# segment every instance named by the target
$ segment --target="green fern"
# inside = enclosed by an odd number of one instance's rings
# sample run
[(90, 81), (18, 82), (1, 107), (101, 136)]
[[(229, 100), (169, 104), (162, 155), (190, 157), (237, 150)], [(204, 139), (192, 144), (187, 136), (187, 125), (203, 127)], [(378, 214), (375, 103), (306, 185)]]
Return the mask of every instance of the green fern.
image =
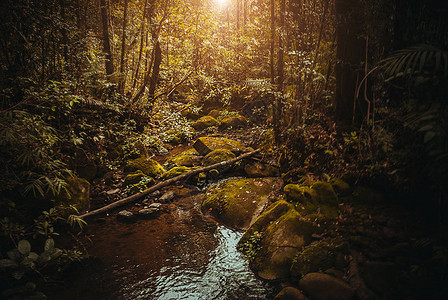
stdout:
[(423, 44), (399, 50), (395, 52), (390, 56), (381, 61), (380, 64), (384, 71), (386, 78), (386, 82), (396, 78), (407, 76), (412, 77), (428, 71), (433, 74), (440, 73), (444, 76), (448, 76), (448, 52), (432, 46)]

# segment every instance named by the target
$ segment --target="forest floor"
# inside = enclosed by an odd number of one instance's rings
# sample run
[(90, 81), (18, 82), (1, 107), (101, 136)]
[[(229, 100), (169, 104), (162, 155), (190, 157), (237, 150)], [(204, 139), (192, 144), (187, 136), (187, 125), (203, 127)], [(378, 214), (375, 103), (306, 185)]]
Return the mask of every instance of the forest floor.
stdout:
[[(298, 251), (292, 263), (290, 278), (277, 278), (278, 289), (288, 287), (279, 294), (277, 299), (305, 299), (302, 292), (312, 299), (411, 299), (442, 299), (448, 292), (446, 285), (447, 274), (444, 268), (447, 256), (446, 249), (440, 246), (428, 235), (424, 224), (410, 211), (401, 205), (390, 203), (385, 195), (374, 186), (359, 186), (351, 182), (349, 191), (338, 195), (337, 216), (327, 223), (319, 233), (314, 233), (311, 240)], [(208, 187), (227, 178), (248, 177), (244, 170), (246, 161), (213, 177), (208, 173), (201, 183), (196, 178), (180, 185), (166, 187), (124, 208), (130, 215), (126, 216), (123, 209), (112, 212), (106, 216), (97, 216), (90, 222), (99, 223), (108, 222), (107, 218), (120, 218), (125, 222), (130, 221), (134, 222), (140, 211), (150, 209), (156, 206), (157, 213), (150, 217), (166, 221), (168, 216), (181, 207), (185, 209), (185, 200), (193, 194), (200, 194), (196, 199), (198, 205), (202, 202)], [(223, 137), (243, 142), (246, 147), (258, 147), (263, 140), (266, 127), (240, 125), (219, 129), (214, 124), (206, 126), (194, 134), (189, 142), (164, 143), (153, 158), (162, 165), (166, 160), (192, 148), (192, 142), (201, 136)], [(126, 196), (129, 191), (123, 184), (128, 173), (122, 168), (93, 180), (91, 195), (93, 208), (103, 206)], [(264, 153), (248, 161), (277, 166), (272, 155)], [(329, 278), (317, 278), (309, 285), (298, 280), (308, 273), (313, 274), (317, 272), (327, 274)], [(297, 203), (282, 191), (276, 200), (286, 200), (298, 207)], [(340, 280), (334, 286), (334, 290), (328, 288), (335, 278)], [(316, 180), (311, 171), (305, 175), (308, 179)], [(83, 242), (88, 244), (88, 230)], [(293, 182), (283, 175), (286, 184)], [(196, 204), (190, 203), (187, 208), (191, 208)], [(157, 230), (163, 233), (163, 225)], [(237, 112), (229, 115), (236, 116)]]

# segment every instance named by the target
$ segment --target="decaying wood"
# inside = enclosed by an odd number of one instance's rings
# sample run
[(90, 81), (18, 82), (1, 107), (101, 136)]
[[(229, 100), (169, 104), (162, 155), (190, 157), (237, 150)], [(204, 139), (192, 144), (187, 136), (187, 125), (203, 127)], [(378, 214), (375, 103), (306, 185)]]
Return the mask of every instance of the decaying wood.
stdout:
[(196, 169), (172, 178), (161, 182), (143, 191), (112, 203), (103, 207), (86, 213), (79, 216), (79, 218), (84, 218), (96, 215), (124, 205), (135, 201), (163, 187), (170, 185), (175, 182), (182, 180), (194, 175), (214, 169), (221, 168), (232, 164), (238, 161), (252, 156), (260, 151), (258, 148), (257, 150), (246, 153), (239, 156), (233, 159), (219, 163), (214, 164), (209, 166)]

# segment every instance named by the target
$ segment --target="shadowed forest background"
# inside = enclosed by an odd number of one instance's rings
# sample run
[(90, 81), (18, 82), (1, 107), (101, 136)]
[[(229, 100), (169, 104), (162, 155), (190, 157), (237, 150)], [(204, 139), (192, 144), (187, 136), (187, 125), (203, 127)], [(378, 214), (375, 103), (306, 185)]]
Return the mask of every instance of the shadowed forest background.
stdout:
[[(213, 170), (188, 179), (188, 185), (201, 189), (230, 176), (281, 178), (282, 182), (277, 200), (286, 202), (324, 228), (325, 232), (313, 232), (313, 249), (330, 249), (334, 244), (347, 246), (347, 264), (337, 270), (353, 277), (350, 262), (360, 252), (367, 262), (377, 259), (393, 264), (393, 272), (382, 264), (365, 271), (376, 278), (397, 271), (396, 289), (366, 278), (369, 292), (350, 280), (354, 299), (441, 299), (447, 296), (448, 138), (448, 3), (441, 0), (120, 0), (5, 0), (0, 3), (0, 270), (2, 297), (6, 299), (52, 299), (53, 282), (63, 282), (74, 265), (85, 263), (89, 254), (83, 237), (89, 226), (82, 214), (145, 190), (154, 184), (192, 170), (197, 167), (196, 160), (184, 164), (172, 158), (200, 137), (222, 137), (241, 141), (247, 149), (207, 162), (198, 160), (201, 167), (232, 159), (244, 152), (259, 149), (254, 158), (223, 170)], [(373, 228), (371, 212), (376, 212), (373, 223), (407, 235), (389, 238), (404, 243), (405, 260), (394, 252), (379, 258), (367, 251), (374, 241), (388, 235), (387, 229), (374, 234), (346, 231), (340, 244), (333, 239), (349, 227)], [(251, 270), (264, 279), (256, 263), (264, 241), (260, 232), (249, 229), (238, 246), (251, 263)], [(339, 204), (329, 210), (323, 201), (311, 207), (317, 182), (332, 185)], [(298, 271), (291, 268), (290, 282), (297, 281), (307, 274), (327, 269), (317, 257), (319, 267)], [(160, 162), (161, 171), (150, 175), (136, 161), (152, 158)], [(301, 286), (310, 299), (331, 299), (314, 295)], [(408, 225), (395, 225), (395, 216)], [(259, 168), (251, 176), (248, 165)], [(218, 207), (217, 220), (221, 217), (223, 207)], [(295, 262), (306, 252), (295, 255)]]

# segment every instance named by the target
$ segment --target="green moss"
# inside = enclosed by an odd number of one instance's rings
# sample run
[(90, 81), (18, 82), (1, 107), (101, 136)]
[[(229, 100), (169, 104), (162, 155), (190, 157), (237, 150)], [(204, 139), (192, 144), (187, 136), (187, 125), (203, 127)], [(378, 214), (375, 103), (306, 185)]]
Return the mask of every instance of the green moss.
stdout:
[(137, 172), (126, 175), (125, 180), (124, 178), (123, 186), (127, 186), (137, 184), (142, 178), (146, 176), (141, 170), (138, 170)]
[(239, 153), (247, 151), (247, 149), (241, 142), (225, 138), (215, 137), (201, 137), (194, 143), (193, 147), (197, 150), (199, 154), (204, 155), (209, 153), (214, 150), (221, 149), (226, 149), (231, 151), (238, 155)]
[(192, 127), (196, 130), (200, 131), (213, 126), (218, 126), (219, 124), (219, 122), (214, 118), (210, 116), (205, 116), (200, 118), (192, 124)]
[(313, 272), (324, 271), (332, 267), (336, 264), (336, 260), (339, 253), (342, 251), (343, 245), (340, 241), (317, 241), (312, 243), (302, 250), (298, 252), (295, 258), (291, 267), (291, 275), (300, 279), (303, 276), (309, 273)]
[(278, 175), (279, 171), (276, 167), (261, 162), (255, 161), (251, 161), (247, 163), (246, 163), (244, 167), (244, 170), (246, 174), (250, 177), (272, 177)]
[(332, 178), (329, 183), (331, 184), (336, 193), (342, 196), (345, 196), (350, 194), (350, 189), (351, 189), (349, 184), (343, 180), (339, 178)]
[(316, 191), (307, 186), (303, 186), (296, 184), (288, 184), (283, 189), (286, 194), (288, 199), (294, 201), (304, 202), (307, 201), (317, 201), (318, 196)]
[(216, 109), (211, 110), (208, 114), (210, 116), (216, 119), (218, 119), (218, 118), (220, 115), (220, 111)]
[(128, 161), (128, 163), (125, 170), (130, 171), (135, 171), (140, 170), (146, 175), (152, 177), (158, 177), (164, 173), (165, 171), (163, 167), (156, 161), (146, 157), (141, 157), (136, 159)]
[(205, 166), (207, 166), (226, 161), (231, 159), (236, 158), (236, 155), (231, 151), (227, 149), (217, 149), (215, 150), (214, 150), (208, 154), (203, 158), (202, 163)]
[(311, 188), (317, 193), (318, 202), (320, 203), (337, 205), (338, 203), (338, 199), (336, 194), (331, 184), (327, 182), (318, 181), (313, 184)]
[(188, 172), (192, 170), (193, 169), (185, 166), (181, 166), (179, 167), (175, 167), (166, 172), (161, 175), (161, 178), (165, 180), (168, 179), (175, 177)]
[(276, 189), (281, 185), (282, 181), (277, 178), (265, 178), (261, 179), (238, 179), (230, 180), (220, 184), (213, 186), (208, 189), (204, 200), (202, 204), (202, 210), (210, 213), (220, 221), (226, 225), (236, 228), (245, 229), (251, 224), (255, 214), (261, 209), (268, 200), (268, 196), (272, 191)]
[(263, 232), (263, 239), (261, 242), (261, 249), (250, 265), (252, 270), (259, 276), (265, 279), (272, 280), (276, 280), (290, 277), (290, 269), (294, 258), (298, 250), (310, 242), (312, 234), (320, 231), (313, 224), (303, 219), (297, 211), (293, 209), (289, 209), (286, 213), (279, 217), (276, 221), (271, 223)]
[(226, 129), (230, 127), (236, 128), (241, 127), (245, 127), (247, 124), (247, 120), (243, 116), (237, 115), (238, 116), (233, 116), (227, 117), (221, 120), (220, 128), (222, 129)]
[(186, 141), (188, 137), (187, 138), (187, 134), (183, 131), (176, 129), (169, 129), (171, 130), (167, 130), (164, 134), (163, 141), (169, 143), (171, 143), (177, 145), (182, 143)]
[(178, 166), (186, 166), (190, 167), (200, 162), (201, 157), (198, 152), (194, 149), (188, 149), (175, 156), (174, 156), (167, 158), (164, 164), (165, 165), (169, 167)]

